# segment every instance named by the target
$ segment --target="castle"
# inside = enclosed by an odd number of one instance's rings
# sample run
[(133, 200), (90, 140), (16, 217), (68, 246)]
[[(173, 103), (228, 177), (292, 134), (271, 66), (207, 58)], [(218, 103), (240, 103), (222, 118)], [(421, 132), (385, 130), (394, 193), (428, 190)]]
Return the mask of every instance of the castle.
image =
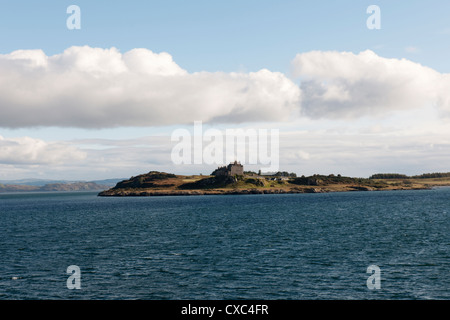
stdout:
[(243, 165), (242, 165), (236, 161), (233, 162), (235, 163), (231, 163), (227, 166), (220, 167), (213, 172), (212, 175), (219, 176), (227, 176), (244, 175)]

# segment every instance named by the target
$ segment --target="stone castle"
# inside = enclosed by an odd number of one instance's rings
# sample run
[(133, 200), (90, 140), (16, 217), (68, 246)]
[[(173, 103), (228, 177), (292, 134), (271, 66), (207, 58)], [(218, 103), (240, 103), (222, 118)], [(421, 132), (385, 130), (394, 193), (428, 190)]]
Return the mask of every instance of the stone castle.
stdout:
[(236, 161), (233, 162), (235, 163), (231, 163), (227, 166), (220, 167), (213, 172), (212, 175), (219, 176), (227, 176), (244, 175), (244, 172), (243, 165)]

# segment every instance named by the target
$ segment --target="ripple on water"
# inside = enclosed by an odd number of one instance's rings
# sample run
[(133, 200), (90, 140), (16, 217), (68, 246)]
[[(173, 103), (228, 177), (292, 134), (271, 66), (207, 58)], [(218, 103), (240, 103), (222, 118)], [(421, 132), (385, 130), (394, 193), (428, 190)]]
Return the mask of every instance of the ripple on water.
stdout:
[[(446, 276), (450, 272), (448, 199), (450, 188), (430, 191), (279, 195), (132, 198), (104, 199), (88, 193), (0, 196), (0, 252), (3, 260), (0, 266), (0, 299), (287, 299), (448, 299), (450, 283)], [(381, 290), (367, 290), (367, 267), (374, 264), (381, 268)], [(67, 290), (68, 265), (79, 265), (81, 272), (82, 290)]]

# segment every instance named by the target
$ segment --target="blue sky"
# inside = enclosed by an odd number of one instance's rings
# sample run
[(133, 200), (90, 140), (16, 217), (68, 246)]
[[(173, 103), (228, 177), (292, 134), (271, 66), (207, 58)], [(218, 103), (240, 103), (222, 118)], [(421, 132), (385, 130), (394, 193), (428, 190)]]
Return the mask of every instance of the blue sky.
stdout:
[[(174, 61), (169, 68), (180, 68), (196, 79), (195, 73), (206, 72), (211, 79), (200, 84), (217, 81), (217, 72), (224, 72), (223, 78), (239, 72), (244, 83), (261, 69), (268, 69), (273, 77), (277, 72), (301, 89), (303, 111), (308, 117), (289, 121), (272, 119), (272, 114), (259, 121), (257, 113), (251, 113), (243, 123), (229, 122), (214, 124), (218, 128), (240, 126), (279, 127), (286, 136), (296, 136), (282, 141), (285, 154), (290, 154), (293, 148), (301, 149), (298, 157), (283, 164), (285, 169), (300, 173), (339, 173), (364, 176), (380, 171), (393, 171), (414, 174), (423, 171), (450, 171), (441, 164), (436, 164), (436, 158), (445, 160), (448, 153), (445, 128), (448, 124), (444, 118), (418, 106), (408, 110), (408, 105), (420, 100), (427, 109), (446, 100), (443, 87), (439, 93), (426, 93), (408, 100), (409, 93), (423, 87), (436, 87), (434, 77), (445, 79), (450, 70), (450, 23), (448, 18), (450, 1), (366, 1), (354, 0), (332, 1), (269, 1), (263, 0), (227, 1), (27, 1), (0, 1), (0, 54), (7, 56), (17, 50), (42, 50), (48, 57), (61, 54), (73, 46), (107, 49), (116, 48), (119, 53), (124, 54), (136, 48), (144, 48), (156, 54), (167, 52)], [(187, 124), (173, 123), (141, 125), (130, 122), (113, 126), (93, 123), (89, 129), (78, 124), (61, 125), (45, 121), (19, 125), (10, 119), (0, 123), (0, 134), (5, 144), (20, 144), (25, 136), (47, 145), (53, 142), (61, 154), (73, 152), (77, 163), (60, 156), (49, 155), (54, 148), (45, 148), (39, 153), (24, 151), (23, 158), (15, 161), (13, 156), (0, 158), (0, 178), (31, 177), (35, 175), (54, 178), (108, 178), (117, 174), (124, 176), (145, 172), (153, 166), (161, 170), (194, 173), (202, 168), (164, 166), (170, 144), (158, 140), (157, 135), (168, 135), (176, 128)], [(296, 60), (297, 55), (313, 52), (349, 52), (355, 55), (348, 63), (357, 67), (361, 61), (373, 61), (358, 54), (367, 50), (373, 52), (377, 61), (388, 64), (389, 72), (372, 81), (361, 71), (359, 86), (351, 87), (347, 78), (337, 74), (323, 76), (325, 70), (317, 70), (316, 56), (303, 56)], [(368, 103), (360, 97), (352, 96), (353, 104), (340, 104), (348, 93), (355, 95), (358, 87), (368, 83), (380, 88), (397, 68), (401, 68), (401, 76), (392, 83), (408, 78), (408, 70), (421, 81), (397, 96), (395, 90), (386, 94), (389, 98), (385, 109), (367, 105), (367, 113), (352, 109), (354, 105)], [(392, 131), (391, 141), (396, 137), (409, 137), (395, 146), (388, 146), (383, 164), (368, 161), (359, 167), (347, 164), (361, 153), (357, 149), (367, 137), (362, 132), (368, 128), (373, 131), (395, 127), (401, 131)], [(312, 100), (324, 81), (336, 82), (326, 90), (330, 94), (341, 89), (340, 98), (330, 105)], [(81, 30), (66, 29), (67, 7), (73, 3), (81, 7)], [(368, 30), (366, 8), (373, 3), (381, 8), (381, 30)], [(328, 141), (351, 145), (339, 161), (331, 162), (327, 159)], [(141, 154), (148, 148), (159, 151), (141, 162), (119, 157), (121, 152)], [(420, 154), (411, 154), (410, 160), (398, 161), (417, 139), (418, 134), (423, 140)], [(295, 143), (303, 132), (309, 133), (309, 141), (320, 139), (321, 151), (306, 143)], [(93, 158), (104, 157), (103, 167), (114, 161), (114, 165), (100, 173), (90, 163)], [(3, 103), (0, 107), (7, 116), (23, 106)], [(435, 157), (424, 158), (430, 145), (441, 146)], [(311, 76), (316, 86), (312, 89), (301, 84)], [(341, 60), (336, 56), (323, 56), (330, 64)], [(386, 139), (382, 134), (369, 136), (374, 142)], [(235, 110), (219, 117), (233, 119)], [(411, 65), (400, 67), (402, 59), (407, 60)], [(88, 117), (87, 113), (81, 115), (75, 113), (70, 117)], [(153, 142), (146, 141), (144, 150), (141, 139), (149, 138)], [(418, 65), (432, 69), (417, 71)], [(352, 118), (355, 113), (362, 113), (358, 119)], [(397, 59), (394, 65), (389, 64), (389, 59)], [(340, 132), (338, 138), (329, 132)], [(48, 114), (49, 119), (55, 114), (54, 110)], [(375, 93), (367, 91), (366, 97)], [(419, 121), (423, 127), (417, 129)], [(301, 64), (300, 72), (295, 70)]]
[[(290, 60), (298, 53), (313, 50), (332, 50), (357, 52), (370, 49), (385, 57), (406, 57), (443, 72), (450, 72), (450, 62), (447, 58), (450, 47), (450, 27), (448, 21), (450, 3), (445, 1), (357, 1), (353, 0), (331, 1), (300, 1), (296, 0), (272, 1), (263, 0), (229, 1), (132, 1), (27, 1), (1, 1), (0, 24), (1, 53), (7, 53), (19, 49), (42, 49), (49, 55), (56, 54), (73, 45), (86, 45), (105, 48), (116, 47), (122, 51), (141, 47), (150, 49), (155, 52), (168, 51), (182, 67), (189, 71), (236, 71), (241, 70), (256, 71), (264, 67), (274, 71), (288, 72)], [(374, 31), (366, 29), (366, 8), (373, 3), (379, 5), (382, 11), (382, 29)], [(65, 24), (67, 18), (66, 9), (71, 3), (80, 6), (82, 13), (82, 30), (68, 31)], [(421, 48), (419, 52), (405, 53), (407, 47)]]

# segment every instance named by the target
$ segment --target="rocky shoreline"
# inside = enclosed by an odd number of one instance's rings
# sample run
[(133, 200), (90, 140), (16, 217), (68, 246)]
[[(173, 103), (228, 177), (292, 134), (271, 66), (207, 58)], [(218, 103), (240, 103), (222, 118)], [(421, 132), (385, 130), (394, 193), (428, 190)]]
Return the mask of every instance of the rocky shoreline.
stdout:
[(323, 193), (323, 191), (318, 189), (311, 188), (307, 190), (294, 190), (274, 189), (258, 190), (258, 189), (240, 190), (172, 190), (162, 191), (154, 190), (145, 191), (141, 190), (110, 190), (104, 191), (99, 193), (99, 196), (103, 196), (107, 197), (110, 196), (114, 197), (127, 196), (184, 196), (207, 195), (234, 195), (257, 194), (278, 194), (301, 193)]
[(162, 196), (187, 196), (210, 195), (241, 195), (264, 194), (289, 194), (322, 193), (339, 192), (362, 191), (402, 190), (420, 190), (431, 189), (427, 187), (419, 188), (401, 188), (377, 189), (369, 187), (359, 186), (352, 186), (352, 187), (336, 189), (328, 188), (301, 188), (283, 189), (279, 188), (275, 189), (223, 189), (201, 190), (130, 190), (124, 189), (114, 190), (112, 189), (100, 192), (97, 196), (108, 197), (122, 197), (126, 196), (135, 197)]

